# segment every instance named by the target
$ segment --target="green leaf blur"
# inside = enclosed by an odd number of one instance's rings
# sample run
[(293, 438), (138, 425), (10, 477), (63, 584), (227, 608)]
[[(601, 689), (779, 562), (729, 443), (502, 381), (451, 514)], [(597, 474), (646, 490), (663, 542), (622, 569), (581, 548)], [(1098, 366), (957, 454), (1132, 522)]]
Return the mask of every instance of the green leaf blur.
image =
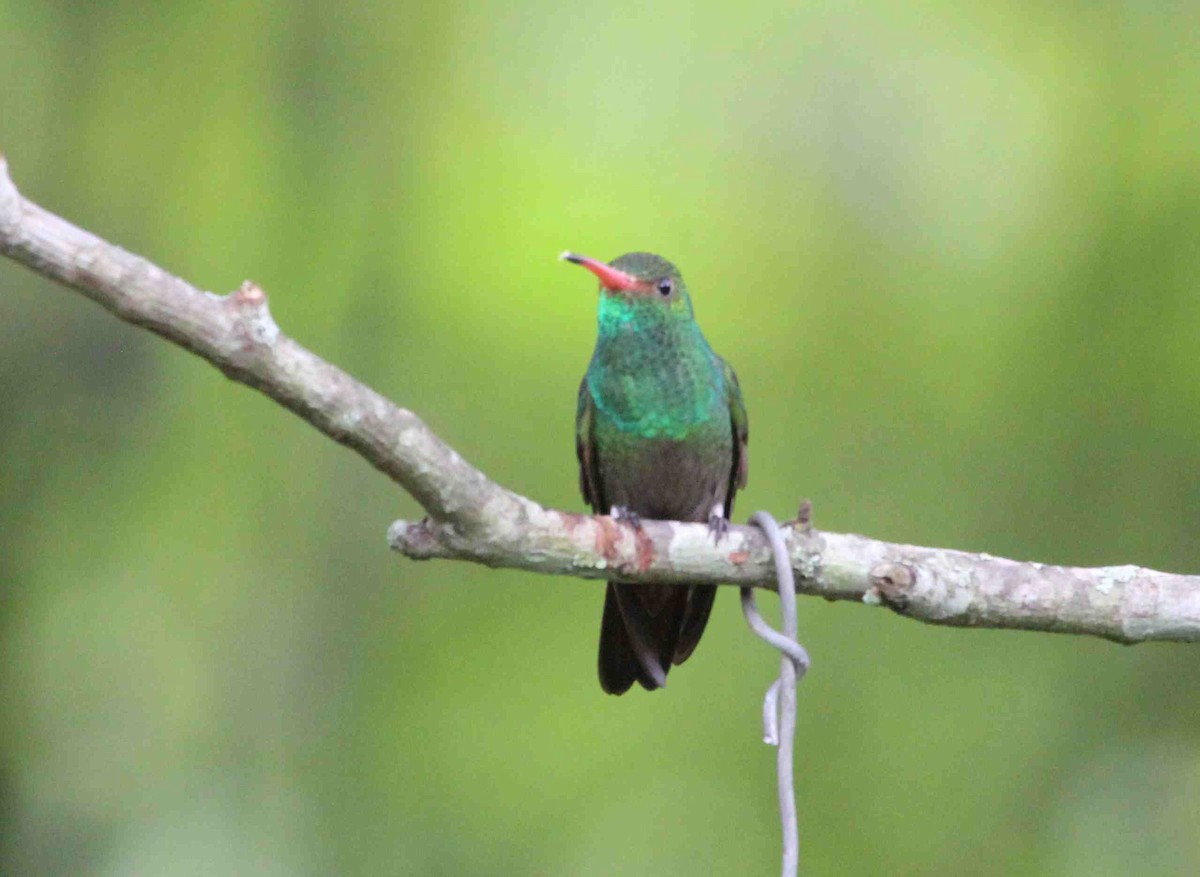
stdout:
[[(737, 369), (751, 415), (750, 478), (737, 517), (763, 507), (784, 518), (809, 496), (819, 527), (1079, 566), (1126, 563), (1200, 574), (1200, 5), (1193, 3), (738, 3), (721, 12), (693, 4), (142, 2), (0, 1), (0, 146), (27, 196), (212, 291), (230, 291), (248, 276), (264, 287), (283, 330), (420, 415), (464, 455), (502, 483), (548, 504), (581, 510), (572, 440), (575, 393), (594, 341), (594, 282), (555, 260), (566, 247), (607, 259), (636, 248), (660, 252), (684, 270), (707, 338)], [(759, 742), (759, 702), (778, 660), (745, 630), (732, 592), (721, 594), (703, 645), (661, 694), (605, 698), (594, 677), (602, 585), (392, 557), (383, 538), (390, 519), (421, 514), (412, 500), (347, 451), (205, 364), (10, 263), (0, 262), (0, 873), (16, 875), (637, 875), (774, 873), (779, 863), (772, 752)], [(1200, 676), (1195, 648), (924, 627), (874, 609), (801, 600), (801, 633), (815, 663), (800, 692), (797, 765), (805, 874), (1153, 875), (1200, 873)]]

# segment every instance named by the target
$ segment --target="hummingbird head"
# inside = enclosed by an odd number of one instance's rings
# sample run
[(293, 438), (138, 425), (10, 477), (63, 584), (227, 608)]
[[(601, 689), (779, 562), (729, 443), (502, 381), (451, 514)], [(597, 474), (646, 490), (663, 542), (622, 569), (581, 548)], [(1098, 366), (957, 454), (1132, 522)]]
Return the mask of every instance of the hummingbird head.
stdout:
[(609, 296), (618, 296), (629, 300), (654, 301), (676, 314), (692, 316), (692, 307), (686, 286), (677, 268), (667, 260), (655, 254), (638, 252), (622, 255), (608, 264), (567, 251), (561, 254), (560, 259), (583, 266), (599, 278), (602, 293)]

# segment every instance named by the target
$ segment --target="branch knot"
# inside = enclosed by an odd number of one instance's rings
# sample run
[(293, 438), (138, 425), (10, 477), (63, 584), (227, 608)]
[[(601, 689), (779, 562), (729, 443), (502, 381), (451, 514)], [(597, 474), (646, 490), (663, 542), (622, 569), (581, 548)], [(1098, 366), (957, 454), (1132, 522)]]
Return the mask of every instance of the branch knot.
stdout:
[(237, 326), (240, 334), (253, 346), (272, 346), (278, 339), (281, 333), (270, 313), (266, 293), (256, 284), (249, 280), (245, 280), (237, 291), (228, 297), (227, 301), (237, 310)]
[[(898, 612), (905, 612), (910, 602), (911, 592), (916, 580), (916, 573), (909, 565), (893, 561), (885, 561), (874, 566), (869, 573), (871, 591), (863, 597), (865, 602), (880, 601)], [(875, 601), (869, 599), (874, 594)]]

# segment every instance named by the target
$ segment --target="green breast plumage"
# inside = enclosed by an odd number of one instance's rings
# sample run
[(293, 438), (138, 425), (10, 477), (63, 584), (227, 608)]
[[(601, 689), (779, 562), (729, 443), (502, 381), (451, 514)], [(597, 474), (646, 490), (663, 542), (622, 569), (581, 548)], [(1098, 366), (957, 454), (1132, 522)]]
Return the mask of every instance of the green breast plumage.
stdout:
[(649, 439), (684, 440), (715, 428), (728, 431), (730, 417), (723, 371), (694, 319), (678, 319), (653, 302), (639, 303), (606, 296), (601, 301), (598, 342), (587, 374), (587, 386), (597, 410), (598, 420), (603, 420), (625, 433)]

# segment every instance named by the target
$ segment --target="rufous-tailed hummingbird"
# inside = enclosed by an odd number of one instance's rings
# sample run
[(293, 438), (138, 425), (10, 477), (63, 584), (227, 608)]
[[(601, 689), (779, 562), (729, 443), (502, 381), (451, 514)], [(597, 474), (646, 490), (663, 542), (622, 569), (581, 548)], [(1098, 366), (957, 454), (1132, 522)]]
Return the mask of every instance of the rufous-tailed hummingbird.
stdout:
[[(586, 268), (600, 279), (598, 334), (593, 356), (579, 389), (576, 423), (576, 445), (583, 497), (596, 513), (613, 515), (637, 527), (641, 517), (708, 523), (717, 539), (728, 525), (736, 490), (746, 485), (748, 420), (734, 369), (712, 350), (696, 322), (688, 291), (676, 266), (650, 253), (628, 253), (608, 264), (568, 252), (561, 258)], [(608, 582), (600, 632), (598, 669), (602, 690), (619, 696), (636, 681), (649, 691), (665, 686), (669, 666), (682, 663), (692, 654), (705, 628), (716, 592), (716, 586), (637, 585)]]

